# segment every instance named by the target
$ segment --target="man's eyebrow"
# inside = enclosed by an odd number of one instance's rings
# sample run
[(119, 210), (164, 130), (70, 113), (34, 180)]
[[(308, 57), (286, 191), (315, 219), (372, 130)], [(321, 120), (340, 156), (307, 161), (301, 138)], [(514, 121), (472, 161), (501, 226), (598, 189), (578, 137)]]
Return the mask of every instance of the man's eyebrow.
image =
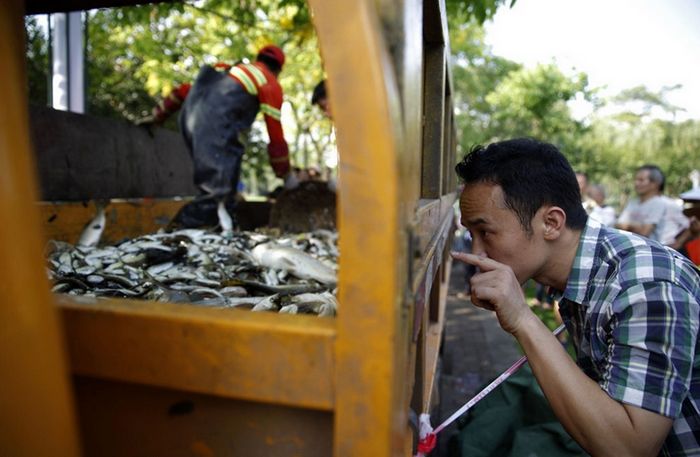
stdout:
[(484, 219), (480, 217), (478, 217), (476, 218), (470, 219), (466, 221), (468, 225), (472, 226), (476, 225), (480, 225), (487, 224), (487, 221)]

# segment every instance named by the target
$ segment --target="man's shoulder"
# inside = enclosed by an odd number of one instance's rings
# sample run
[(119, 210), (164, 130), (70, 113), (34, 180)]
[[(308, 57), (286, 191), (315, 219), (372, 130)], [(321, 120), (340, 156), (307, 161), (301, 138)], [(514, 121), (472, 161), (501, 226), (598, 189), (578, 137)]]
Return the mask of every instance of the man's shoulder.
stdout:
[(607, 227), (602, 227), (599, 242), (598, 254), (602, 262), (614, 268), (617, 272), (619, 282), (661, 279), (665, 278), (673, 267), (676, 258), (669, 249), (645, 237)]
[(631, 197), (627, 202), (625, 206), (625, 208), (628, 208), (638, 206), (640, 205), (640, 199), (637, 197)]
[(641, 203), (641, 207), (642, 206), (646, 208), (664, 208), (668, 205), (666, 197), (661, 195), (656, 195)]

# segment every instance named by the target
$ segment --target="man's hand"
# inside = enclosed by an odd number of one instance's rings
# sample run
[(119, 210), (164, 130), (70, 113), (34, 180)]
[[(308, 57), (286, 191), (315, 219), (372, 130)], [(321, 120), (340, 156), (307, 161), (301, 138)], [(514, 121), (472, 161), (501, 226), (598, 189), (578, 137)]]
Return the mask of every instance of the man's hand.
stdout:
[(293, 171), (290, 171), (284, 179), (284, 188), (287, 189), (293, 189), (299, 186), (299, 181), (296, 175)]
[(512, 334), (516, 332), (523, 321), (527, 318), (532, 317), (532, 313), (525, 300), (521, 286), (511, 268), (494, 260), (472, 254), (452, 252), (452, 257), (463, 262), (478, 267), (478, 272), (472, 276), (470, 281), (471, 291), (471, 301), (476, 306), (496, 312), (500, 324), (503, 329)]

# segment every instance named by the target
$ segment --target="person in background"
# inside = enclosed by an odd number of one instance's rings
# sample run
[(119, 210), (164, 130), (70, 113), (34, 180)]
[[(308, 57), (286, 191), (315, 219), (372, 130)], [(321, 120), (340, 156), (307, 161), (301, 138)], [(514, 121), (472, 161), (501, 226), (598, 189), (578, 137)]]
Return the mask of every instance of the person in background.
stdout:
[(635, 172), (634, 187), (637, 197), (630, 200), (621, 213), (616, 224), (616, 228), (638, 234), (660, 242), (662, 237), (666, 202), (659, 196), (663, 191), (665, 183), (665, 178), (661, 170), (655, 165), (648, 164), (640, 167)]
[(680, 195), (684, 202), (683, 213), (689, 220), (689, 226), (676, 236), (671, 246), (682, 254), (689, 258), (696, 266), (700, 266), (700, 188), (695, 188)]
[(663, 231), (660, 236), (660, 242), (665, 245), (672, 245), (679, 234), (689, 227), (690, 222), (688, 218), (684, 215), (682, 202), (664, 195), (659, 196), (663, 201), (665, 205)]
[(226, 199), (236, 190), (240, 179), (241, 163), (245, 149), (242, 138), (254, 121), (258, 113), (262, 111), (270, 140), (267, 148), (271, 166), (276, 176), (283, 179), (286, 187), (293, 187), (297, 184), (295, 175), (290, 172), (289, 149), (283, 133), (281, 121), (281, 109), (283, 101), (283, 92), (277, 78), (285, 63), (285, 55), (278, 46), (268, 45), (259, 50), (254, 63), (203, 65), (193, 84), (181, 84), (159, 105), (155, 108), (150, 116), (137, 122), (141, 124), (161, 124), (176, 111), (181, 110), (179, 121), (180, 130), (192, 156), (194, 165), (194, 183), (203, 193), (195, 201), (185, 206), (178, 215), (184, 226), (206, 225), (209, 209), (215, 208), (223, 231), (230, 231), (232, 222), (225, 206)]
[[(534, 374), (555, 415), (575, 441), (592, 456), (668, 456), (697, 455), (700, 448), (700, 350), (697, 333), (700, 326), (700, 277), (691, 263), (677, 252), (644, 238), (603, 226), (585, 214), (573, 169), (555, 146), (530, 139), (515, 139), (474, 148), (455, 168), (465, 185), (460, 197), (461, 223), (472, 233), (472, 253), (453, 253), (454, 258), (479, 268), (471, 280), (471, 303), (496, 313), (500, 326), (515, 337), (525, 353)], [(575, 362), (527, 304), (521, 287), (530, 277), (563, 293), (558, 307), (576, 352)]]
[(331, 108), (326, 89), (326, 83), (325, 79), (319, 82), (313, 89), (311, 101), (312, 105), (317, 105), (328, 118), (332, 120), (332, 113)]
[[(331, 106), (327, 91), (325, 78), (317, 83), (312, 92), (311, 103), (313, 105), (317, 105), (328, 119), (333, 120)], [(332, 176), (329, 168), (326, 174), (328, 181), (328, 188), (334, 192), (337, 192), (338, 180)]]
[(576, 176), (577, 182), (579, 186), (581, 197), (581, 201), (584, 208), (587, 214), (590, 214), (596, 206), (596, 202), (588, 196), (588, 177), (586, 173), (582, 172), (576, 172)]
[(600, 185), (592, 184), (587, 187), (589, 197), (596, 203), (596, 205), (589, 214), (590, 217), (597, 220), (605, 226), (614, 226), (616, 217), (614, 208), (606, 204), (605, 201), (606, 197), (604, 188)]

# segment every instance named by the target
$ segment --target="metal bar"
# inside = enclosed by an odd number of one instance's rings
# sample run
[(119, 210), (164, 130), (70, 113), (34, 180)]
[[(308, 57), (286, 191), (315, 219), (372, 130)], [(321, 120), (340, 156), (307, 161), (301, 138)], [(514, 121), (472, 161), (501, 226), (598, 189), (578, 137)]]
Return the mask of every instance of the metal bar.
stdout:
[(208, 309), (191, 305), (112, 299), (74, 300), (67, 296), (58, 296), (57, 301), (63, 312), (72, 368), (75, 374), (151, 385), (234, 398), (330, 411), (334, 405), (334, 390), (332, 374), (334, 370), (333, 353), (335, 338), (335, 320), (313, 316), (285, 315), (237, 310)]
[(33, 157), (29, 140), (24, 59), (23, 2), (19, 0), (0, 1), (0, 58), (2, 76), (0, 118), (0, 212), (3, 216), (0, 232), (0, 367), (0, 455), (15, 456), (79, 456), (79, 448), (76, 422), (63, 340), (57, 311), (52, 304), (45, 274), (38, 214), (33, 205), (37, 195)]

